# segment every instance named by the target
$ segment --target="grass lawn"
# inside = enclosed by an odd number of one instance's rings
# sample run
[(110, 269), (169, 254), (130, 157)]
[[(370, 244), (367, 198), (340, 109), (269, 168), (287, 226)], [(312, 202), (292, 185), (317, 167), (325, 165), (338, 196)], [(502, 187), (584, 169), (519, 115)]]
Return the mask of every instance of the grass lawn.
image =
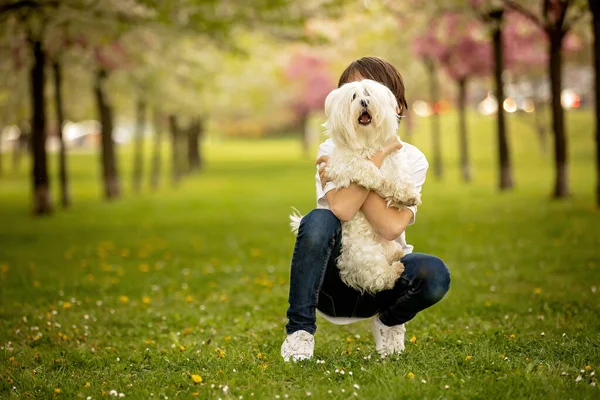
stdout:
[[(406, 234), (417, 251), (436, 254), (447, 262), (452, 274), (452, 288), (445, 299), (407, 324), (407, 350), (403, 355), (382, 360), (377, 357), (367, 321), (339, 328), (319, 318), (314, 361), (285, 365), (279, 355), (286, 319), (289, 265), (294, 240), (286, 220), (292, 205), (307, 213), (314, 205), (314, 165), (300, 156), (299, 143), (290, 140), (211, 142), (206, 146), (207, 168), (200, 174), (186, 178), (176, 191), (165, 182), (158, 193), (130, 194), (129, 154), (120, 152), (126, 196), (112, 204), (101, 201), (96, 154), (71, 154), (74, 208), (39, 220), (30, 217), (28, 169), (0, 176), (0, 398), (24, 397), (96, 399), (122, 393), (128, 398), (196, 398), (248, 399), (323, 398), (327, 399), (470, 398), (600, 398), (596, 374), (600, 366), (600, 217), (592, 195), (595, 183), (591, 114), (582, 112), (567, 115), (572, 198), (561, 202), (549, 200), (553, 174), (551, 153), (541, 153), (535, 134), (521, 116), (509, 118), (516, 187), (509, 193), (498, 193), (493, 119), (472, 116), (469, 129), (475, 182), (468, 185), (459, 181), (455, 115), (443, 117), (444, 179), (436, 180), (431, 168), (416, 223)], [(428, 126), (419, 119), (411, 141), (431, 158)]]

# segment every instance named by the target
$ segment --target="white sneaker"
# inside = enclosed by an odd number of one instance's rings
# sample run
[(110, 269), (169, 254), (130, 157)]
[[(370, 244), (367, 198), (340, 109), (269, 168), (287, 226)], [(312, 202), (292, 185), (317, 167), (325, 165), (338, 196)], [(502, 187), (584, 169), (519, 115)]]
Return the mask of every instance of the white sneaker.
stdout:
[(314, 351), (314, 336), (308, 332), (303, 330), (299, 330), (287, 336), (281, 347), (281, 354), (285, 362), (287, 362), (291, 359), (294, 361), (304, 360), (312, 358)]
[(398, 354), (403, 352), (405, 348), (404, 343), (404, 337), (406, 329), (404, 324), (397, 325), (389, 327), (385, 325), (380, 321), (379, 316), (374, 316), (372, 324), (372, 331), (375, 341), (377, 351), (382, 358), (392, 354)]

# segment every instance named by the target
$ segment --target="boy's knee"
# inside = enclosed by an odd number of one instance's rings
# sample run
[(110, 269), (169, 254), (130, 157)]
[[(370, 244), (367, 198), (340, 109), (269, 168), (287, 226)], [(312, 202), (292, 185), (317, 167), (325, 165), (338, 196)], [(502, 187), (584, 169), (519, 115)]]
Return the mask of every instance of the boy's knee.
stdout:
[(442, 299), (449, 290), (451, 280), (449, 269), (443, 261), (437, 257), (431, 256), (422, 270), (422, 274), (421, 279), (426, 280), (427, 296), (433, 305)]
[(315, 209), (302, 218), (299, 231), (299, 234), (308, 245), (329, 243), (331, 239), (335, 237), (341, 228), (341, 222), (330, 210), (324, 209)]

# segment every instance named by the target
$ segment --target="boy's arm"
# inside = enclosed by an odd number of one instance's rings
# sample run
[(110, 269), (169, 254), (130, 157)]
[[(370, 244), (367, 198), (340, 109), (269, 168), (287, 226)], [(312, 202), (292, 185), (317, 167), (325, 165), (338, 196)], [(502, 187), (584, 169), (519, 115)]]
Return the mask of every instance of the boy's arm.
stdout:
[[(376, 193), (370, 192), (362, 205), (361, 210), (367, 219), (380, 234), (387, 240), (394, 240), (402, 234), (410, 224), (414, 223), (416, 212), (416, 207), (409, 207), (399, 210), (393, 207), (388, 207), (386, 201)], [(412, 178), (416, 189), (420, 192), (425, 181), (428, 163), (423, 155), (413, 166)]]
[(365, 200), (360, 209), (371, 224), (386, 240), (394, 240), (402, 234), (408, 226), (414, 216), (413, 212), (407, 208), (399, 209), (387, 206), (387, 201), (374, 192), (369, 192)]
[[(356, 213), (360, 210), (369, 194), (368, 190), (352, 182), (348, 187), (326, 191), (325, 195), (330, 209), (338, 219), (344, 222), (353, 218)], [(385, 158), (390, 154), (398, 150), (402, 147), (402, 143), (395, 139), (382, 150), (371, 157), (370, 161), (380, 168)], [(317, 181), (324, 183), (322, 187), (327, 188), (328, 177), (325, 172), (325, 165), (321, 165), (317, 175)], [(326, 163), (330, 157), (323, 155), (317, 159), (317, 164)]]

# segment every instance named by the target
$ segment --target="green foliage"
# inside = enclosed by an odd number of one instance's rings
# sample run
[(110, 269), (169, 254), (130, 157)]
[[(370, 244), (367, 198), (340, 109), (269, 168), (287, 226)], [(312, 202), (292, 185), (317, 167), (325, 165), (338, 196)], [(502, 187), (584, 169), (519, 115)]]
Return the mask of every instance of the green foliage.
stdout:
[[(407, 351), (402, 356), (380, 361), (376, 356), (368, 322), (339, 327), (318, 319), (316, 360), (295, 365), (282, 363), (278, 351), (284, 336), (290, 258), (294, 240), (286, 220), (292, 205), (305, 212), (314, 206), (314, 164), (302, 158), (300, 144), (289, 140), (208, 142), (206, 172), (186, 180), (176, 192), (166, 189), (151, 195), (135, 197), (127, 195), (121, 202), (106, 204), (99, 199), (98, 168), (95, 154), (71, 153), (73, 195), (78, 207), (43, 220), (26, 217), (29, 195), (26, 170), (0, 180), (0, 347), (0, 397), (99, 398), (113, 390), (132, 398), (191, 398), (281, 398), (350, 398), (420, 398), (598, 398), (597, 374), (600, 362), (598, 325), (600, 217), (592, 201), (593, 156), (590, 112), (568, 112), (573, 198), (559, 203), (546, 198), (551, 181), (551, 157), (538, 152), (536, 134), (525, 126), (522, 116), (511, 115), (509, 120), (514, 151), (516, 189), (510, 193), (495, 192), (495, 138), (492, 119), (470, 115), (474, 185), (460, 184), (457, 155), (456, 116), (443, 114), (443, 149), (447, 170), (446, 181), (427, 180), (416, 224), (406, 234), (418, 251), (436, 254), (446, 261), (452, 272), (452, 287), (446, 299), (407, 324)], [(429, 154), (428, 120), (417, 119), (413, 138), (407, 139)], [(121, 165), (130, 166), (128, 149), (121, 149)], [(201, 376), (202, 382), (194, 384), (193, 375)]]

